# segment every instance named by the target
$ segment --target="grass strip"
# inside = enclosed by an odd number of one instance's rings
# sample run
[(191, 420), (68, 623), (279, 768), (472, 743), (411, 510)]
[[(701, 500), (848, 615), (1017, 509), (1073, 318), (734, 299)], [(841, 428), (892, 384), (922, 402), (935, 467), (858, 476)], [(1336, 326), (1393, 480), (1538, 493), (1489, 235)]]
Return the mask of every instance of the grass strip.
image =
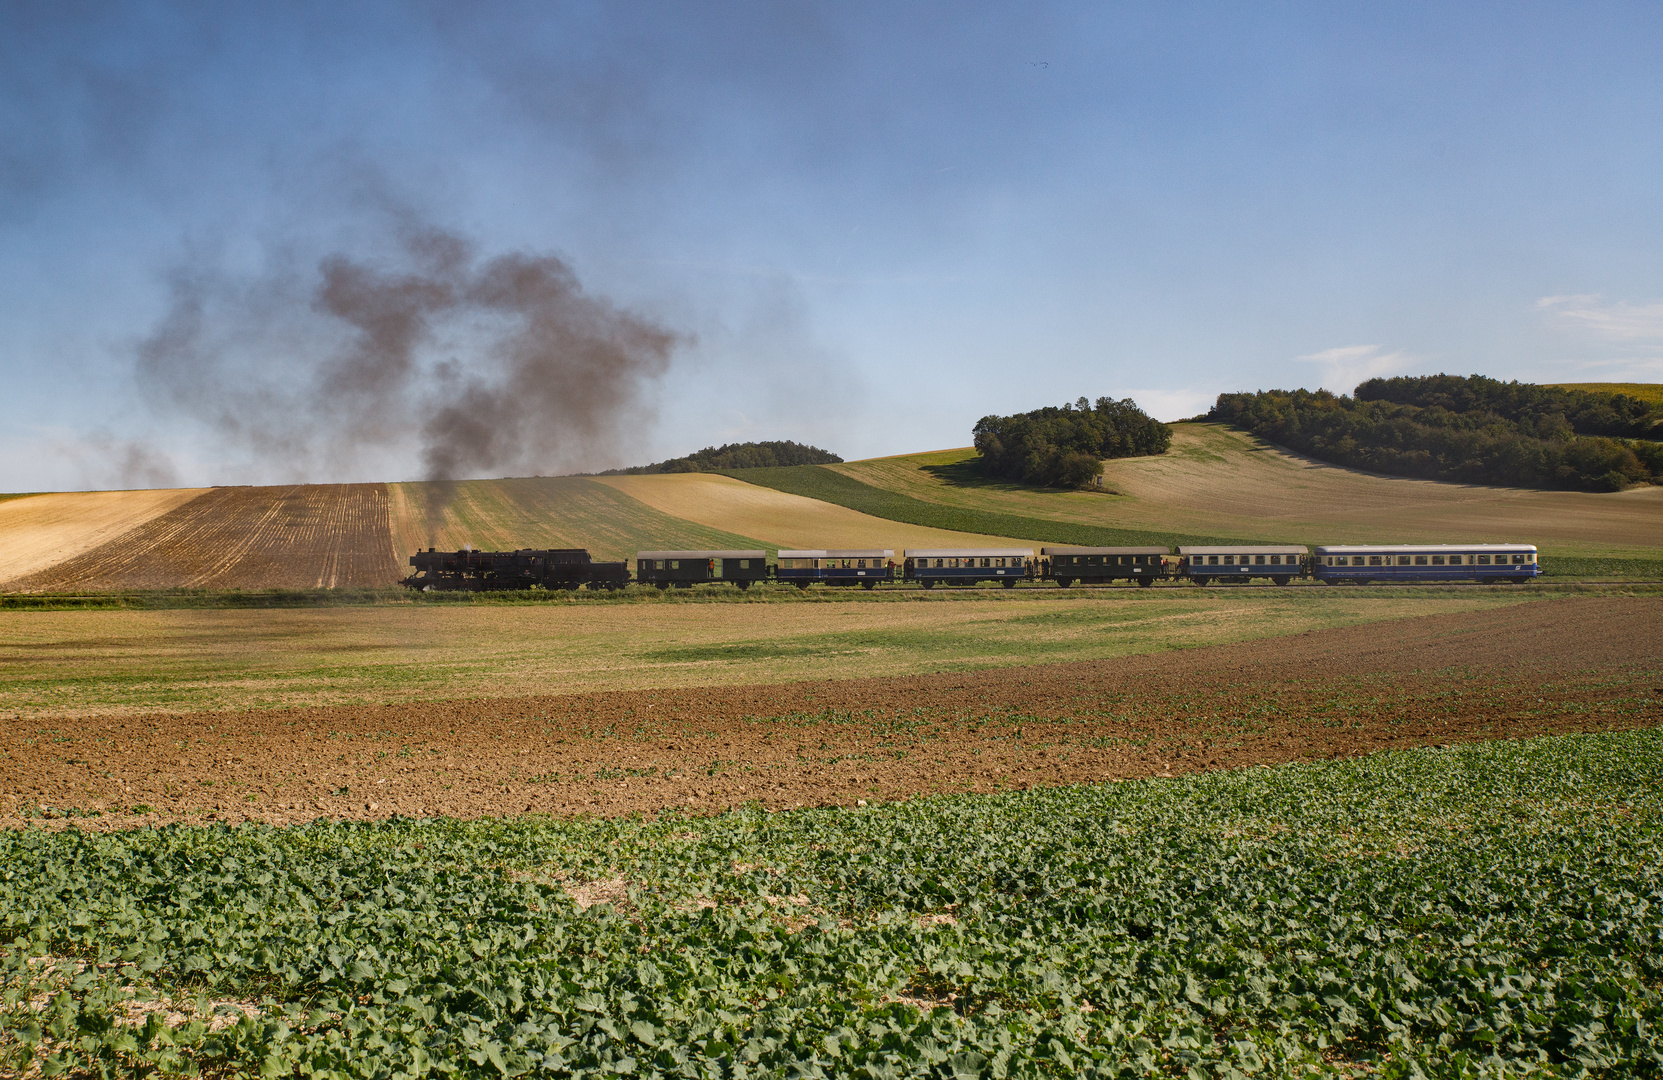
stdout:
[(1557, 1063), (1552, 1075), (1654, 1075), (1663, 1061), (1663, 945), (1655, 921), (1663, 884), (1663, 732), (1657, 729), (1377, 754), (1368, 758), (986, 796), (935, 796), (863, 810), (739, 811), (712, 818), (406, 820), (276, 827), (170, 827), (115, 833), (33, 827), (0, 836), (0, 1068), (14, 1075), (500, 1075), (775, 1076), (1517, 1075)]
[(1089, 525), (949, 506), (869, 485), (828, 468), (813, 465), (721, 471), (723, 475), (776, 490), (828, 502), (880, 518), (944, 530), (1027, 538), (1037, 542), (1085, 546), (1122, 546), (1247, 543), (1239, 538)]

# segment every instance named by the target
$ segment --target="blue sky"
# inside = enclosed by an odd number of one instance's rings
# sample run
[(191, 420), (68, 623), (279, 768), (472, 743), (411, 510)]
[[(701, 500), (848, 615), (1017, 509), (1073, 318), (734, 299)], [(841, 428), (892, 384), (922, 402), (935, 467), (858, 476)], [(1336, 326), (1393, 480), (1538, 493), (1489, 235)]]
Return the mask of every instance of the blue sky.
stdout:
[[(0, 8), (0, 360), (11, 406), (0, 439), (0, 489), (420, 478), (431, 470), (435, 417), (478, 387), (503, 411), (495, 446), (460, 457), (462, 475), (553, 473), (645, 462), (728, 441), (790, 437), (859, 458), (965, 444), (978, 417), (1102, 395), (1132, 397), (1164, 420), (1202, 412), (1220, 391), (1322, 385), (1342, 392), (1371, 375), (1451, 371), (1539, 381), (1663, 381), (1663, 8), (1655, 4), (506, 4), (38, 5)], [(587, 298), (577, 317), (663, 331), (670, 348), (578, 392), (589, 407), (518, 390), (514, 312), (456, 303), (425, 321), (397, 384), (345, 405), (321, 396), (357, 340), (319, 301), (325, 266), (345, 262), (386, 283), (421, 272), (414, 237), (437, 234), (463, 245), (471, 283), (504, 256), (560, 260)], [(161, 367), (143, 360), (188, 323), (190, 343)]]

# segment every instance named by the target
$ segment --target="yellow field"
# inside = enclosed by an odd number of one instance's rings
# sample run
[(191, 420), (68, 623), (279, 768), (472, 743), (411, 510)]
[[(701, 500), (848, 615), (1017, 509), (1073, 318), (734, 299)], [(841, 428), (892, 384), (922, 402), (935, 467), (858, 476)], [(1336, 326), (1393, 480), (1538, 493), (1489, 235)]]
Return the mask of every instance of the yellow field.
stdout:
[(1562, 383), (1549, 384), (1560, 388), (1598, 393), (1619, 393), (1638, 399), (1663, 405), (1663, 384), (1651, 383)]
[(694, 473), (599, 477), (601, 481), (668, 515), (714, 527), (721, 527), (766, 539), (769, 548), (885, 548), (1034, 546), (1029, 540), (935, 529), (886, 520), (828, 503), (746, 483), (724, 476)]
[(83, 554), (202, 495), (206, 489), (162, 489), (158, 490), (86, 492), (37, 494), (0, 501), (0, 546), (7, 552), (1, 588), (7, 581), (25, 577)]
[(1304, 458), (1237, 430), (1213, 423), (1174, 424), (1172, 447), (1166, 455), (1105, 461), (1104, 486), (1119, 494), (1044, 491), (980, 479), (970, 464), (976, 452), (966, 449), (879, 459), (829, 466), (856, 479), (933, 502), (1052, 519), (1121, 527), (1312, 543), (1531, 541), (1569, 551), (1655, 553), (1663, 544), (1663, 486), (1609, 494), (1508, 489), (1376, 476)]

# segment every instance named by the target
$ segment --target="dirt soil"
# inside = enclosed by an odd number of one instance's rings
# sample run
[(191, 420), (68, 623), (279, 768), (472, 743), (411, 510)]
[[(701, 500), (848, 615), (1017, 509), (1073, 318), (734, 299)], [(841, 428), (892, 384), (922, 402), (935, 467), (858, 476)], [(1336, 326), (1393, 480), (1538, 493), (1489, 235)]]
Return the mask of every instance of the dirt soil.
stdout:
[(772, 808), (898, 799), (925, 792), (990, 791), (1265, 765), (1472, 740), (1622, 729), (1663, 723), (1663, 599), (1615, 598), (1400, 620), (1227, 646), (1108, 661), (898, 678), (447, 702), (64, 721), (6, 721), (0, 731), (0, 826), (75, 823), (103, 827), (206, 818), (290, 822), (315, 818), (546, 813), (712, 812), (751, 801)]
[(7, 589), (26, 592), (160, 588), (306, 588), (392, 585), (404, 575), (392, 549), (386, 484), (354, 484), (216, 488), (99, 546), (32, 575), (9, 582)]

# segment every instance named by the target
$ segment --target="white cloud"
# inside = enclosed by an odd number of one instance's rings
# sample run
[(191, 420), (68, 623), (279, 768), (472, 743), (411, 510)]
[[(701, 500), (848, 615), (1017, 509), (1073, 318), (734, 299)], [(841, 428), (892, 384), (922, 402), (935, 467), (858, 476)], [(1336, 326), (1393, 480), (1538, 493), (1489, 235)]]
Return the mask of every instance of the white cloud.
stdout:
[(1335, 393), (1350, 394), (1359, 383), (1371, 378), (1402, 373), (1416, 362), (1411, 355), (1397, 350), (1384, 353), (1382, 345), (1352, 345), (1332, 348), (1297, 357), (1302, 361), (1318, 365), (1322, 370), (1321, 387)]
[(1663, 341), (1663, 300), (1645, 304), (1606, 303), (1601, 296), (1590, 294), (1542, 297), (1535, 305), (1538, 310), (1549, 312), (1562, 324), (1583, 329), (1607, 340), (1627, 342)]
[(1163, 389), (1133, 389), (1117, 396), (1131, 398), (1150, 415), (1163, 422), (1171, 422), (1208, 412), (1216, 400), (1216, 395), (1202, 390), (1161, 388)]

